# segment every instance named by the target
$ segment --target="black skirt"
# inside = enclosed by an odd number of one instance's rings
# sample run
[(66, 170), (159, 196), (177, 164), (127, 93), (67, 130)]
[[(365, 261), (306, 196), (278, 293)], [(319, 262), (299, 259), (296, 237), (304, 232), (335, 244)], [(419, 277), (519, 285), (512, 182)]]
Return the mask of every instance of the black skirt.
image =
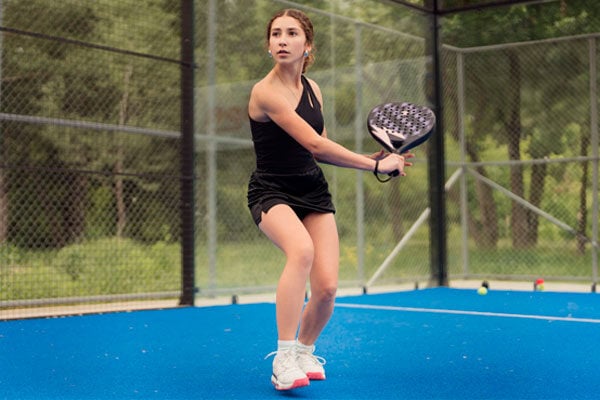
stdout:
[(328, 184), (320, 167), (316, 166), (305, 172), (298, 174), (276, 174), (256, 171), (251, 175), (248, 187), (248, 206), (256, 225), (260, 224), (262, 211), (266, 213), (276, 204), (285, 204), (291, 207), (301, 220), (307, 215), (314, 212), (321, 213), (335, 213), (335, 208), (332, 201), (332, 197), (329, 191)]

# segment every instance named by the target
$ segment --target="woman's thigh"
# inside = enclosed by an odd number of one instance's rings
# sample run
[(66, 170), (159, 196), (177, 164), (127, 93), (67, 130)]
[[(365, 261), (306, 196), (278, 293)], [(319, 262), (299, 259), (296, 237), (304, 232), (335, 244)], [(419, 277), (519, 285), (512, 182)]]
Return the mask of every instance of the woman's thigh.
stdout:
[(311, 273), (311, 286), (315, 289), (319, 287), (326, 288), (337, 286), (339, 266), (339, 238), (335, 218), (333, 213), (311, 213), (302, 221), (312, 240), (314, 251), (314, 258)]
[(309, 252), (312, 259), (313, 248), (312, 240), (305, 226), (290, 206), (283, 204), (274, 205), (267, 213), (263, 212), (259, 227), (264, 234), (287, 255), (289, 256), (299, 252)]

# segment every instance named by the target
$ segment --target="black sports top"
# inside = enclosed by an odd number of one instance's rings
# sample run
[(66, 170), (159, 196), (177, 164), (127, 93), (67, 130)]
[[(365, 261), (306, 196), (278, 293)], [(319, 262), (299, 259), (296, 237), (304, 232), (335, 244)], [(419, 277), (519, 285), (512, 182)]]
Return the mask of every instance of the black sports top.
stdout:
[[(255, 223), (259, 225), (262, 219), (262, 214), (267, 213), (274, 205), (283, 204), (289, 205), (301, 220), (310, 213), (335, 213), (335, 209), (325, 176), (310, 152), (303, 147), (291, 136), (273, 121), (261, 122), (250, 119), (251, 130), (256, 156), (256, 169), (252, 174), (249, 181), (247, 198), (250, 211)], [(324, 123), (320, 105), (307, 79), (301, 76), (303, 91), (295, 112), (311, 125), (318, 134), (322, 134), (324, 129)]]
[[(296, 173), (305, 171), (317, 165), (313, 155), (273, 121), (261, 122), (250, 119), (250, 125), (256, 156), (256, 172), (279, 173)], [(303, 91), (298, 105), (295, 112), (312, 126), (318, 134), (322, 134), (324, 127), (324, 122), (320, 104), (315, 95), (307, 79), (301, 75)]]

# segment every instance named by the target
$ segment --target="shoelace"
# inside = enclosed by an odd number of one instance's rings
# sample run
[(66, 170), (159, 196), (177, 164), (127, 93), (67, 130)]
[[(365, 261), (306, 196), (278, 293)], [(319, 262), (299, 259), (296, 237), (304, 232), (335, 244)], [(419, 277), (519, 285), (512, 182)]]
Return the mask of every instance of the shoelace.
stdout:
[[(307, 355), (310, 357), (319, 364), (321, 365), (325, 365), (326, 363), (326, 359), (320, 356), (317, 356), (311, 353), (303, 352), (301, 353)], [(265, 360), (280, 353), (294, 352), (293, 348), (288, 350), (281, 350), (273, 351), (267, 354), (264, 358)]]
[(276, 351), (272, 351), (274, 352), (271, 352), (264, 357), (265, 360), (272, 356), (276, 355), (280, 352)]
[(279, 364), (282, 368), (292, 368), (301, 371), (301, 370), (297, 364), (295, 351), (292, 349), (287, 350), (282, 350), (274, 351), (268, 354), (264, 357), (266, 359), (274, 355), (280, 355)]
[(306, 355), (307, 355), (313, 360), (319, 364), (321, 365), (325, 365), (326, 363), (326, 359), (320, 356), (315, 355), (311, 353), (305, 352), (301, 352), (301, 351), (297, 353), (300, 353)]
[(293, 349), (289, 349), (285, 350), (278, 350), (271, 352), (264, 357), (265, 360), (272, 356), (278, 355), (280, 353), (285, 353), (285, 354), (293, 352)]
[[(325, 365), (326, 363), (326, 359), (320, 356), (317, 356), (313, 354), (309, 353), (302, 353), (309, 356), (315, 361), (321, 365)], [(265, 360), (280, 353), (284, 353), (290, 352), (295, 350), (289, 349), (291, 350), (281, 350), (273, 351), (267, 354), (264, 358)]]

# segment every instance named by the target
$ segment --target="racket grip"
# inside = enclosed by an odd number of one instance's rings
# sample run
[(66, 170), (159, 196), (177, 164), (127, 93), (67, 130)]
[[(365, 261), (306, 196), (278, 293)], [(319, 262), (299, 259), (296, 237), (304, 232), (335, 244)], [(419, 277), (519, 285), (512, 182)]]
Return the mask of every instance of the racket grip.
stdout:
[(396, 170), (388, 174), (389, 176), (394, 177), (398, 176), (400, 173), (400, 171), (398, 170)]

